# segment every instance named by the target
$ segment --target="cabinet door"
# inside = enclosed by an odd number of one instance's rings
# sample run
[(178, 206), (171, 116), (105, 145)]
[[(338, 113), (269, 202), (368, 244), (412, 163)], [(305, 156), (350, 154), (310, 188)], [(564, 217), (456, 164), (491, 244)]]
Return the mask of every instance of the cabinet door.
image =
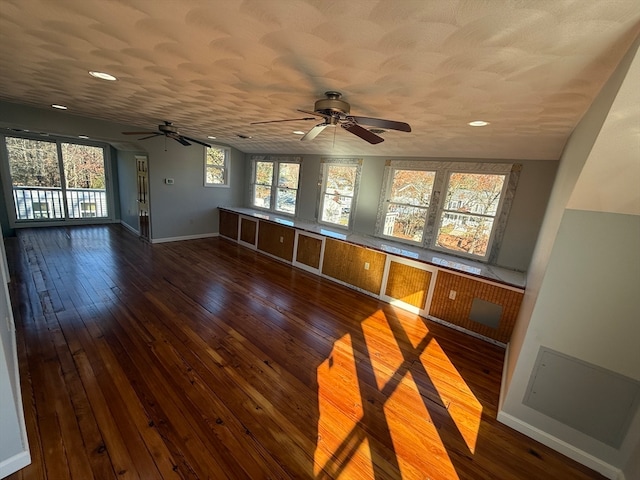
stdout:
[(315, 274), (321, 274), (323, 257), (325, 248), (325, 237), (297, 230), (296, 232), (294, 252), (294, 259), (293, 263), (295, 267), (301, 268)]
[(241, 216), (240, 219), (240, 224), (239, 243), (252, 249), (256, 249), (257, 237), (258, 221), (247, 217)]
[(222, 236), (238, 241), (238, 235), (239, 215), (235, 213), (229, 212), (225, 210), (219, 210), (219, 231)]
[(380, 299), (425, 317), (428, 314), (434, 288), (437, 271), (436, 267), (404, 258), (388, 255), (386, 263), (382, 289), (380, 293)]

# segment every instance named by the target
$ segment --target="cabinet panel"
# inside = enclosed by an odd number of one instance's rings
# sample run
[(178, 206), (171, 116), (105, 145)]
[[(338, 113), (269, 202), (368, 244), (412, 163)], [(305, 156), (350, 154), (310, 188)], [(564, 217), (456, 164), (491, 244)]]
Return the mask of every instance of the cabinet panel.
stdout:
[(400, 300), (421, 310), (425, 309), (432, 273), (423, 269), (416, 268), (406, 264), (394, 261), (390, 261), (389, 272), (385, 290), (385, 295), (392, 298)]
[(295, 230), (291, 228), (260, 220), (258, 232), (258, 249), (292, 263), (293, 257), (293, 252), (295, 236)]
[[(325, 246), (322, 273), (326, 275), (376, 295), (380, 292), (384, 270), (386, 255), (366, 248), (327, 238)], [(364, 267), (368, 264), (368, 270)]]
[(238, 229), (239, 215), (234, 213), (223, 210), (219, 210), (219, 234), (237, 241), (238, 239)]
[(300, 233), (298, 235), (298, 241), (296, 255), (296, 262), (306, 265), (314, 269), (319, 269), (320, 265), (322, 246), (322, 240), (318, 238), (313, 237)]
[(257, 227), (258, 223), (257, 221), (242, 217), (240, 220), (240, 240), (245, 243), (249, 244), (255, 248), (256, 240)]
[[(509, 341), (523, 297), (523, 293), (507, 288), (501, 287), (440, 270), (437, 276), (434, 293), (429, 313), (432, 316), (501, 342), (505, 343)], [(497, 329), (469, 319), (475, 299), (479, 299), (501, 307), (501, 314)], [(456, 295), (450, 295), (453, 289)], [(456, 296), (452, 300), (450, 296)]]

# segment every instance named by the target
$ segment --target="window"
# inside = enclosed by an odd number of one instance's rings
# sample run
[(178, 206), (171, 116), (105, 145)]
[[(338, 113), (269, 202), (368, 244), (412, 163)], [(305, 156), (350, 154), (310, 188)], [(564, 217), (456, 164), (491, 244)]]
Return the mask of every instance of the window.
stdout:
[(51, 140), (43, 140), (24, 137), (4, 137), (4, 142), (8, 156), (8, 165), (3, 165), (3, 169), (8, 168), (7, 182), (12, 182), (4, 187), (12, 192), (14, 207), (12, 221), (32, 221), (78, 219), (87, 217), (98, 218), (109, 218), (105, 166), (105, 151), (102, 147)]
[(225, 147), (213, 146), (205, 148), (205, 157), (204, 168), (205, 186), (229, 186), (229, 173), (230, 149)]
[(320, 222), (337, 225), (348, 228), (351, 222), (354, 200), (357, 196), (361, 165), (361, 160), (353, 159), (323, 159), (321, 186), (322, 185), (320, 202)]
[(301, 160), (301, 157), (286, 157), (254, 156), (253, 161), (253, 170), (252, 205), (258, 208), (271, 210), (295, 216), (297, 202)]
[(490, 240), (504, 185), (505, 174), (484, 174), (452, 172), (448, 174), (446, 196), (443, 203), (435, 245), (439, 247), (472, 255), (477, 255), (484, 258), (488, 252)]
[(384, 235), (421, 243), (423, 239), (424, 231), (436, 172), (430, 171), (421, 171), (394, 169), (392, 175), (390, 187), (384, 220)]
[(379, 236), (388, 237), (429, 248), (444, 250), (460, 255), (489, 261), (498, 254), (491, 248), (502, 235), (505, 222), (496, 221), (499, 217), (508, 215), (520, 170), (520, 165), (496, 164), (390, 161), (386, 168), (376, 231)]

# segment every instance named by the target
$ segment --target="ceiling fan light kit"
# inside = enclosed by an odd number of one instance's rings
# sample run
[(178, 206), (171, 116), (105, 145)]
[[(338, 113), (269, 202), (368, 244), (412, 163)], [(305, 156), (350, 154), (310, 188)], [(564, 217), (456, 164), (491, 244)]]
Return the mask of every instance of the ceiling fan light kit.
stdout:
[[(270, 121), (253, 122), (252, 125), (293, 121), (312, 120), (316, 117), (324, 118), (322, 122), (313, 127), (301, 137), (301, 141), (310, 141), (317, 137), (326, 127), (339, 125), (347, 131), (372, 144), (377, 144), (385, 141), (379, 134), (389, 130), (394, 130), (406, 132), (411, 132), (411, 128), (408, 123), (376, 118), (350, 115), (350, 104), (341, 99), (342, 93), (335, 91), (326, 91), (324, 99), (320, 99), (315, 102), (313, 111), (298, 109), (299, 112), (314, 116), (295, 119), (274, 120)], [(375, 127), (368, 130), (362, 126)]]

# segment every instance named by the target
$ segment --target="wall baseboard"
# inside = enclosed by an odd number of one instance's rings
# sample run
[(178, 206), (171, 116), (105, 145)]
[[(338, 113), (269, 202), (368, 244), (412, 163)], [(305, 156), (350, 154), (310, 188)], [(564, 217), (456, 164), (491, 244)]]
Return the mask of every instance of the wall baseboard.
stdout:
[(438, 318), (428, 314), (426, 318), (434, 322), (464, 333), (500, 347), (506, 348), (506, 344), (497, 340), (490, 338), (472, 331), (465, 328), (446, 321)]
[(173, 237), (169, 237), (153, 239), (150, 242), (154, 244), (159, 243), (163, 243), (179, 241), (190, 240), (208, 238), (218, 237), (220, 233), (209, 233), (207, 234), (201, 234), (185, 236)]
[(499, 409), (497, 416), (497, 420), (515, 430), (549, 447), (612, 480), (624, 480), (624, 474), (620, 469), (609, 464), (587, 453), (568, 443), (553, 436)]
[(122, 220), (121, 219), (120, 224), (132, 233), (137, 236), (139, 235), (139, 230), (137, 230), (133, 227), (127, 223), (126, 223)]
[(23, 451), (1, 462), (0, 463), (0, 478), (4, 478), (12, 474), (25, 467), (31, 463), (31, 459), (29, 451)]

